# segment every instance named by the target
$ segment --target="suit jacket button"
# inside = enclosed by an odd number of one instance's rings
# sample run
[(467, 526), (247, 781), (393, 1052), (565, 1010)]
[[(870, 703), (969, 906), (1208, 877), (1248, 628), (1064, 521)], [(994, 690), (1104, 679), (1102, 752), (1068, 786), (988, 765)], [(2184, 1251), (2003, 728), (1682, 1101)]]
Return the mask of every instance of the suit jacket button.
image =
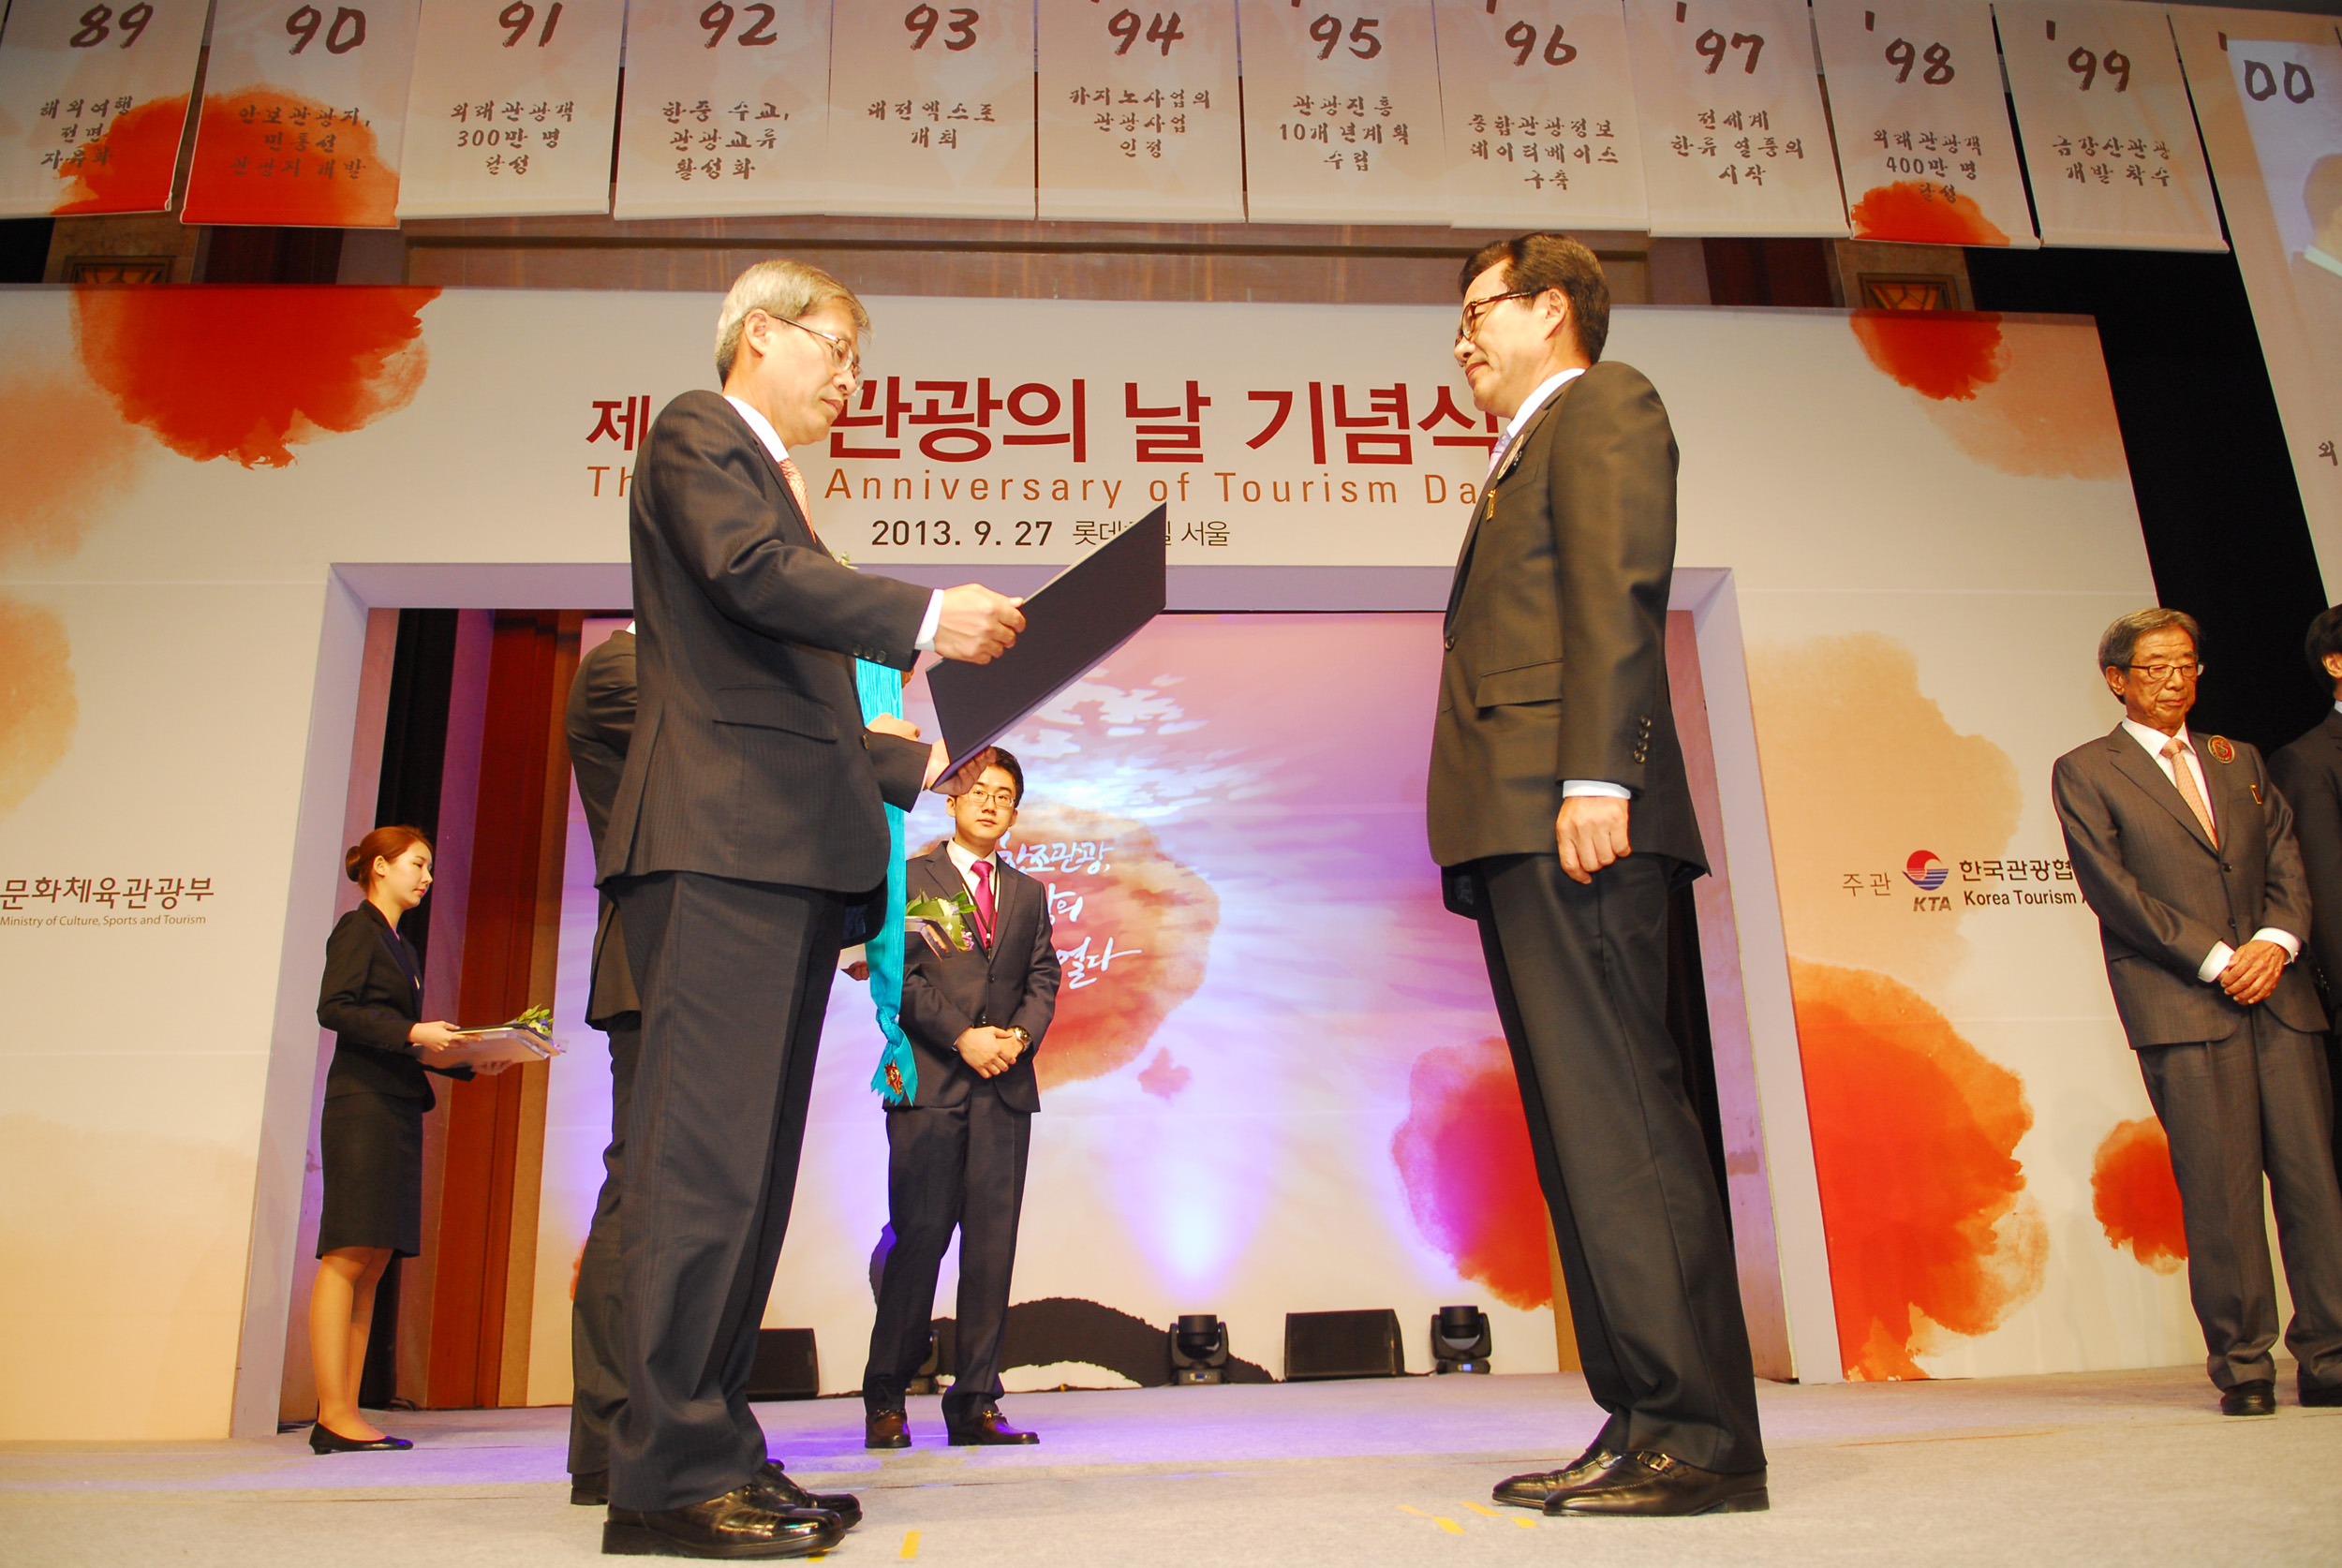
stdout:
[(1455, 639), (1451, 634), (1443, 637), (1444, 649), (1451, 651), (1455, 648)]

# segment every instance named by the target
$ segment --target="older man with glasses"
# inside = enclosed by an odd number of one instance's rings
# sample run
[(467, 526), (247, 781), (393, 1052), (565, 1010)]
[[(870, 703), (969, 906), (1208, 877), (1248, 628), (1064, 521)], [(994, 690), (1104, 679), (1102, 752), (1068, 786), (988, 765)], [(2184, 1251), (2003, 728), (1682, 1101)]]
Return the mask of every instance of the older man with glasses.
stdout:
[(2296, 1358), (2303, 1404), (2342, 1405), (2342, 1202), (2331, 1152), (2323, 1012), (2298, 958), (2309, 928), (2310, 897), (2291, 811), (2253, 747), (2218, 736), (2194, 737), (2185, 722), (2197, 699), (2201, 638), (2195, 619), (2178, 610), (2148, 609), (2118, 618), (2101, 637), (2097, 664), (2126, 716), (2111, 733), (2062, 756), (2053, 766), (2053, 792), (2080, 889), (2097, 919), (2115, 1005), (2169, 1144), (2182, 1205), (2191, 1297), (2208, 1348), (2208, 1370), (2228, 1416), (2274, 1415), (2277, 1312), (2260, 1191), (2266, 1172), (2295, 1312), (2285, 1339)]
[(610, 1442), (605, 1553), (743, 1558), (802, 1555), (827, 1548), (860, 1513), (851, 1497), (808, 1495), (770, 1461), (746, 1394), (758, 1329), (787, 1227), (828, 987), (847, 928), (886, 881), (892, 839), (882, 802), (909, 806), (941, 762), (906, 723), (885, 716), (864, 722), (853, 659), (909, 670), (918, 650), (982, 663), (1011, 646), (1024, 621), (1012, 600), (974, 584), (933, 592), (848, 570), (820, 541), (794, 451), (818, 451), (855, 388), (866, 313), (850, 289), (820, 269), (776, 259), (744, 272), (722, 303), (714, 355), (722, 392), (687, 391), (662, 410), (637, 462), (630, 514), (637, 649), (637, 713), (598, 855), (600, 885), (615, 900), (641, 1006), (641, 1049), (625, 1142), (621, 1238), (626, 1400)]

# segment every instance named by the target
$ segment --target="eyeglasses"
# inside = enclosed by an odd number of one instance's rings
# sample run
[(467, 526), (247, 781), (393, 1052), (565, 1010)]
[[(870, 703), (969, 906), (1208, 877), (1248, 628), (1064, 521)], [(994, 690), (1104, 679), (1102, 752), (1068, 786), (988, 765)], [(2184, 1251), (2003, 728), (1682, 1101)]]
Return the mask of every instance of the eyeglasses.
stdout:
[(831, 350), (834, 365), (844, 367), (851, 380), (858, 383), (861, 378), (861, 367), (857, 353), (845, 342), (834, 335), (810, 327), (798, 320), (775, 316), (771, 318), (794, 326), (822, 341)]
[(2205, 667), (2198, 660), (2180, 663), (2132, 664), (2127, 667), (2142, 683), (2156, 687), (2163, 686), (2175, 675), (2185, 682), (2199, 678)]
[(1545, 291), (1541, 289), (1526, 289), (1507, 292), (1468, 303), (1464, 305), (1455, 340), (1460, 345), (1472, 338), (1488, 313), (1497, 304), (1510, 300), (1533, 298)]
[(993, 804), (1012, 807), (1016, 804), (1016, 792), (1012, 789), (989, 789), (975, 787), (966, 791), (960, 798), (979, 805)]

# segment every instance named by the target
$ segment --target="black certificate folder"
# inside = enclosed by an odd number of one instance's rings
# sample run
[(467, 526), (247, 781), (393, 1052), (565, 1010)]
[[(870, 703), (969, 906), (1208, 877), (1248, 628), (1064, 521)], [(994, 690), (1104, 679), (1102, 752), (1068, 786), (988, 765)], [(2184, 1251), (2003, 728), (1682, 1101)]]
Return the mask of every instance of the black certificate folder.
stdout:
[(1119, 649), (1166, 607), (1167, 509), (1160, 506), (1047, 583), (1021, 605), (1027, 627), (1009, 652), (985, 665), (947, 661), (931, 668), (926, 675), (951, 768), (956, 768), (1006, 733)]

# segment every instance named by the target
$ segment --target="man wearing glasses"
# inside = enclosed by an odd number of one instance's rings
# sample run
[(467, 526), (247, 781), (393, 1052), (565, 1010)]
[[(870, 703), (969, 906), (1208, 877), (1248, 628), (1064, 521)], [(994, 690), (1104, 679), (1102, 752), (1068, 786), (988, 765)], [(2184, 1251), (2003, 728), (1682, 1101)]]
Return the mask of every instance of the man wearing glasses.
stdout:
[(2101, 637), (2097, 663), (2126, 716), (2112, 733), (2062, 756), (2053, 766), (2053, 793), (2081, 893), (2097, 915), (2114, 1002), (2169, 1144), (2182, 1205), (2191, 1294), (2224, 1415), (2275, 1414), (2275, 1296), (2260, 1195), (2266, 1172), (2295, 1312), (2287, 1333), (2304, 1404), (2342, 1404), (2342, 1203), (2330, 1149), (2323, 1012), (2298, 958), (2309, 925), (2309, 893), (2290, 810), (2252, 746), (2188, 732), (2201, 671), (2198, 623), (2181, 611), (2151, 608), (2118, 618)]
[(960, 1237), (956, 1382), (941, 1402), (947, 1439), (952, 1445), (1030, 1445), (1038, 1436), (1008, 1426), (998, 1408), (1001, 1357), (1032, 1117), (1040, 1107), (1033, 1058), (1051, 1022), (1061, 976), (1045, 886), (1014, 868), (997, 851), (1016, 821), (1025, 779), (1016, 758), (994, 747), (971, 760), (963, 772), (975, 782), (949, 803), (955, 829), (950, 839), (908, 862), (907, 898), (933, 899), (963, 909), (964, 947), (908, 944), (899, 1019), (912, 1049), (917, 1079), (911, 1104), (887, 1108), (889, 1222), (895, 1241), (882, 1265), (864, 1388), (867, 1447), (885, 1450), (912, 1445), (904, 1393), (926, 1356), (940, 1264), (956, 1228)]
[(805, 481), (791, 450), (815, 454), (859, 379), (858, 339), (868, 319), (852, 292), (820, 269), (775, 259), (749, 269), (733, 286), (719, 316), (715, 362), (723, 392), (687, 391), (661, 411), (638, 459), (630, 509), (638, 698), (631, 735), (598, 854), (598, 880), (616, 902), (643, 1016), (620, 1201), (626, 1401), (611, 1438), (605, 1553), (755, 1558), (825, 1550), (858, 1512), (844, 1496), (816, 1501), (771, 1463), (745, 1394), (760, 1324), (790, 1212), (823, 1012), (848, 920), (885, 880), (892, 844), (882, 801), (908, 807), (941, 761), (898, 718), (863, 719), (852, 660), (860, 658), (908, 671), (918, 650), (982, 663), (1008, 648), (1024, 623), (1013, 601), (974, 584), (935, 592), (852, 571), (831, 556), (810, 526)]
[(1610, 302), (1599, 261), (1579, 243), (1534, 233), (1486, 246), (1462, 268), (1463, 314), (1453, 349), (1479, 408), (1507, 421), (1451, 585), (1427, 806), (1430, 840), (1450, 910), (1477, 920), (1491, 987), (1516, 1067), (1541, 1187), (1553, 1222), (1588, 1389), (1608, 1418), (1580, 1457), (1557, 1470), (1515, 1476), (1494, 1488), (1496, 1501), (1556, 1515), (1661, 1516), (1762, 1510), (1769, 1504), (1750, 1353), (1722, 1202), (1666, 1015), (1670, 898), (1706, 865), (1671, 712), (1664, 635), (1675, 547), (1677, 449), (1657, 391), (1634, 368), (1603, 359)]

